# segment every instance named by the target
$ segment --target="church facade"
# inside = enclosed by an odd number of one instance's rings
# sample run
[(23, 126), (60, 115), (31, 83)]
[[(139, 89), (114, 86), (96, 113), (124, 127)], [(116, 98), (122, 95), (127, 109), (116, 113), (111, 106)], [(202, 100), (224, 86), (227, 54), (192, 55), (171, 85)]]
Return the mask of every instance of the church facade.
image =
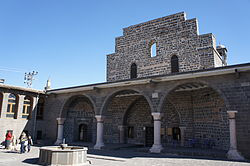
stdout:
[(250, 110), (250, 63), (227, 66), (227, 50), (225, 46), (216, 46), (216, 40), (213, 34), (199, 34), (197, 19), (186, 19), (186, 13), (182, 12), (168, 16), (131, 26), (123, 29), (123, 35), (116, 38), (115, 53), (107, 55), (107, 82), (66, 88), (47, 90), (44, 94), (44, 112), (42, 120), (36, 122), (35, 137), (39, 131), (39, 139), (51, 140), (51, 143), (60, 144), (65, 139), (68, 144), (79, 142), (89, 142), (95, 144), (94, 149), (100, 149), (109, 143), (142, 145), (150, 147), (150, 152), (159, 153), (166, 147), (172, 146), (210, 148), (227, 151), (229, 159), (237, 159), (250, 158)]

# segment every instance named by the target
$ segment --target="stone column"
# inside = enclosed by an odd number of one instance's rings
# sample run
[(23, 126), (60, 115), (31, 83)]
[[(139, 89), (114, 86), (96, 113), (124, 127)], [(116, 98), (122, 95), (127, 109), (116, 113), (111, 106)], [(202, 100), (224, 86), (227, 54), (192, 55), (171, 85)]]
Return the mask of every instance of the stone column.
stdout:
[(181, 136), (181, 146), (184, 146), (185, 138), (184, 134), (185, 136), (185, 131), (186, 127), (178, 127), (180, 128)]
[(10, 93), (3, 93), (3, 97), (1, 111), (0, 118), (6, 118), (7, 109), (8, 105), (8, 100)]
[(245, 160), (238, 151), (237, 148), (237, 142), (236, 133), (236, 129), (235, 114), (239, 111), (227, 111), (229, 118), (229, 122), (230, 138), (230, 148), (227, 154), (228, 159), (235, 160)]
[(161, 142), (161, 132), (160, 134), (161, 126), (161, 114), (157, 112), (157, 113), (155, 112), (153, 113), (152, 114), (154, 121), (154, 143), (152, 147), (150, 148), (150, 152), (153, 153), (160, 153), (163, 148)]
[(124, 134), (125, 130), (125, 126), (122, 125), (118, 126), (118, 127), (120, 135), (119, 142), (123, 144), (125, 143), (125, 132)]
[(94, 147), (94, 149), (100, 149), (104, 146), (103, 139), (103, 123), (104, 117), (101, 115), (96, 115), (95, 117), (97, 121), (97, 136), (96, 143)]
[(65, 118), (59, 118), (55, 119), (57, 120), (58, 127), (57, 132), (57, 139), (55, 143), (55, 145), (58, 145), (62, 143), (63, 141), (63, 129), (64, 121), (67, 119)]
[(16, 112), (17, 110), (15, 117), (16, 118), (14, 119), (19, 118), (21, 119), (22, 117), (23, 107), (25, 95), (18, 95), (18, 101), (17, 106), (18, 104), (17, 108)]

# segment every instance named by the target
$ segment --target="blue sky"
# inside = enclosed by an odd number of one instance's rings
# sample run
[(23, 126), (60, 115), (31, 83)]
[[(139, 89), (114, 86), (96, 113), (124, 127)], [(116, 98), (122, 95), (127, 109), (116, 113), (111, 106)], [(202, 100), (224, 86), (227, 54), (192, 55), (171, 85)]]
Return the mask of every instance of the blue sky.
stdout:
[(186, 12), (188, 19), (197, 18), (199, 22), (199, 28), (200, 34), (208, 33), (212, 33), (216, 36), (217, 44), (221, 43), (228, 48), (228, 61), (229, 65), (250, 62), (250, 55), (248, 50), (250, 46), (250, 0), (242, 0), (238, 1), (230, 0), (211, 0), (207, 1), (189, 0), (177, 0), (173, 1), (159, 0), (88, 0), (0, 0), (0, 78), (4, 78), (6, 84), (21, 86), (26, 86), (23, 82), (24, 73), (35, 70), (39, 72), (33, 84), (33, 88), (42, 90), (46, 83), (46, 81), (50, 76), (52, 83), (52, 88), (56, 88), (94, 83), (102, 82), (106, 82), (106, 54), (114, 53), (115, 41), (115, 37), (122, 36), (122, 28), (135, 24), (183, 11)]

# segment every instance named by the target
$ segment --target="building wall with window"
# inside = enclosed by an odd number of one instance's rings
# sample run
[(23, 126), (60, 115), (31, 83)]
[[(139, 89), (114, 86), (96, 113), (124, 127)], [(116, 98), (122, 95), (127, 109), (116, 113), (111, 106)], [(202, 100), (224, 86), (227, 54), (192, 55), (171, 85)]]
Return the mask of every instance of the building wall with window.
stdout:
[(36, 124), (37, 104), (38, 99), (43, 95), (43, 92), (41, 91), (31, 89), (12, 86), (7, 85), (3, 84), (0, 84), (0, 139), (0, 143), (2, 143), (5, 139), (5, 135), (7, 131), (11, 131), (16, 137), (18, 139), (22, 131), (26, 132), (33, 137), (35, 136), (36, 128), (35, 129)]
[[(179, 13), (131, 26), (123, 29), (123, 36), (117, 37), (115, 43), (115, 53), (107, 55), (107, 82), (135, 78), (134, 75), (139, 78), (156, 75), (169, 74), (172, 70), (171, 57), (176, 56), (178, 60), (178, 70), (176, 69), (173, 71), (183, 72), (187, 71), (211, 68), (217, 67), (225, 65), (222, 55), (216, 50), (216, 43), (215, 38), (212, 33), (201, 35), (199, 35), (197, 19), (186, 19), (185, 12)], [(137, 66), (136, 75), (132, 69), (134, 64)]]

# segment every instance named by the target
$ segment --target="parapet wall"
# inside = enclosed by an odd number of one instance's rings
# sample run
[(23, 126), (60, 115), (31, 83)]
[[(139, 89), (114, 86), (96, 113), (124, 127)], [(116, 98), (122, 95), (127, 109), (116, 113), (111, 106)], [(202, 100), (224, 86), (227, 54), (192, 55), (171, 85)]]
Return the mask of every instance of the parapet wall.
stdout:
[[(131, 64), (135, 63), (137, 66), (137, 77), (144, 77), (171, 73), (171, 56), (176, 55), (179, 60), (179, 72), (210, 68), (219, 66), (218, 57), (215, 65), (215, 54), (214, 50), (216, 50), (215, 37), (211, 34), (199, 35), (198, 30), (198, 24), (197, 19), (191, 19), (187, 20), (184, 12), (175, 14), (146, 22), (130, 26), (123, 29), (123, 36), (117, 37), (116, 40), (115, 53), (107, 55), (107, 81), (113, 81), (126, 79), (130, 79), (130, 70)], [(151, 48), (152, 44), (156, 44), (156, 56), (151, 57)]]

